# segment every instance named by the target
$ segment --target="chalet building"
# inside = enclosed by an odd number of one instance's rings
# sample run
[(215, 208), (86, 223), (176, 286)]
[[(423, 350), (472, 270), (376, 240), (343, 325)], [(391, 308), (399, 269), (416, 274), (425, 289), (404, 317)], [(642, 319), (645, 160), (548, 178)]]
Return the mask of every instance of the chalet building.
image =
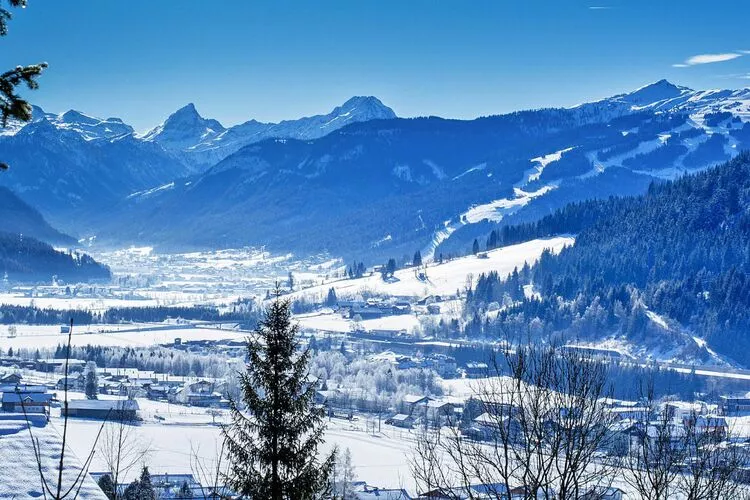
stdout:
[(170, 392), (168, 398), (170, 402), (202, 407), (219, 407), (226, 406), (226, 401), (224, 401), (221, 394), (215, 391), (215, 383), (204, 380), (193, 383), (189, 383), (178, 389), (174, 393)]
[(402, 400), (403, 412), (412, 415), (423, 416), (428, 402), (432, 400), (431, 397), (418, 395), (405, 395)]
[[(63, 358), (55, 358), (51, 359), (40, 359), (35, 361), (35, 369), (42, 372), (51, 373), (64, 371), (65, 363), (67, 361)], [(82, 370), (86, 364), (86, 360), (72, 359), (68, 359), (68, 368), (69, 372), (77, 368)]]
[[(68, 401), (67, 416), (73, 417), (99, 419), (131, 421), (138, 420), (138, 416), (139, 406), (136, 400), (124, 399), (126, 400), (97, 400), (81, 399)], [(65, 408), (62, 408), (62, 415), (66, 415)]]
[[(84, 389), (85, 381), (85, 377), (82, 373), (77, 375), (71, 375), (67, 377), (67, 389), (70, 391), (80, 391)], [(66, 378), (62, 377), (57, 381), (54, 388), (61, 391), (65, 390)]]
[(396, 414), (396, 415), (386, 420), (385, 423), (398, 427), (405, 428), (412, 428), (414, 424), (414, 419), (412, 416), (404, 414)]
[(470, 362), (466, 364), (465, 368), (466, 378), (478, 378), (487, 377), (489, 373), (489, 368), (487, 364), (482, 362)]
[(4, 392), (2, 395), (2, 410), (8, 412), (34, 414), (40, 414), (49, 415), (50, 403), (53, 395), (45, 392)]
[(721, 396), (719, 410), (722, 415), (729, 416), (750, 416), (750, 398), (746, 393), (745, 395), (733, 396)]
[(15, 392), (15, 388), (21, 383), (22, 377), (21, 375), (15, 373), (3, 374), (5, 375), (0, 376), (0, 392)]

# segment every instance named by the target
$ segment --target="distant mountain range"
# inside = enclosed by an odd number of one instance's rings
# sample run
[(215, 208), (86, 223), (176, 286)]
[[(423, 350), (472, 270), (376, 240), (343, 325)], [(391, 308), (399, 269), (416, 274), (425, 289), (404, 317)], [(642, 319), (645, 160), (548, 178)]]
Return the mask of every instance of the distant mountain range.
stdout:
[(464, 251), (473, 238), (497, 226), (539, 218), (573, 200), (642, 193), (653, 180), (670, 179), (726, 160), (750, 145), (750, 89), (695, 91), (663, 80), (634, 91), (570, 108), (534, 110), (469, 120), (430, 118), (403, 119), (374, 97), (354, 97), (328, 114), (272, 124), (251, 120), (228, 129), (216, 120), (203, 118), (192, 104), (180, 109), (159, 126), (141, 136), (117, 118), (99, 120), (74, 111), (53, 116), (36, 108), (33, 123), (12, 126), (0, 134), (0, 153), (14, 166), (5, 178), (9, 187), (61, 228), (78, 236), (96, 236), (98, 241), (109, 244), (140, 243), (165, 248), (200, 248), (258, 245), (304, 253), (327, 250), (334, 254), (373, 260), (387, 256), (402, 257), (422, 248), (424, 255)]

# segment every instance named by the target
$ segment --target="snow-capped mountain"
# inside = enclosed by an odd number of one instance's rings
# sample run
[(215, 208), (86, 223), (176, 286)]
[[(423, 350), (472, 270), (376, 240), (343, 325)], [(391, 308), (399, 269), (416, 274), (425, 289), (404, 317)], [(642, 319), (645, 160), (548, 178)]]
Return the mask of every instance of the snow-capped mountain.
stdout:
[(183, 151), (191, 148), (198, 144), (211, 140), (226, 130), (217, 120), (203, 118), (198, 112), (193, 103), (189, 103), (169, 116), (165, 122), (146, 133), (143, 137), (144, 140), (156, 142), (170, 150)]
[[(242, 147), (200, 175), (156, 188), (133, 197), (127, 209), (144, 212), (134, 219), (154, 230), (148, 243), (190, 244), (195, 246), (265, 244), (300, 252), (325, 250), (359, 257), (409, 254), (420, 248), (427, 257), (437, 252), (463, 252), (467, 243), (496, 225), (534, 220), (574, 200), (642, 193), (653, 180), (670, 178), (727, 160), (750, 145), (750, 124), (746, 121), (750, 100), (748, 91), (696, 91), (660, 81), (628, 93), (567, 109), (544, 109), (463, 121), (432, 118), (374, 120), (351, 124), (320, 138), (266, 140)], [(266, 134), (260, 123), (243, 123), (246, 135), (233, 128), (192, 149), (219, 148), (235, 134), (244, 136)], [(331, 114), (343, 117), (345, 106)], [(295, 129), (298, 135), (303, 130), (299, 120)], [(118, 235), (128, 233), (118, 226)]]
[(574, 200), (641, 193), (652, 181), (681, 175), (728, 159), (750, 144), (750, 90), (695, 91), (663, 80), (630, 92), (569, 108), (524, 111), (470, 120), (431, 118), (400, 119), (375, 97), (354, 97), (330, 113), (272, 124), (252, 120), (229, 128), (201, 116), (192, 104), (173, 113), (164, 123), (140, 137), (117, 118), (99, 119), (74, 111), (55, 116), (36, 108), (32, 123), (11, 126), (0, 133), (0, 150), (13, 167), (5, 176), (7, 185), (43, 212), (51, 221), (70, 233), (95, 234), (109, 241), (203, 247), (267, 244), (303, 252), (325, 249), (342, 254), (399, 255), (421, 249), (427, 258), (435, 252), (456, 252), (495, 225), (534, 220)]
[(327, 114), (282, 121), (278, 123), (267, 123), (251, 120), (226, 129), (217, 121), (201, 117), (192, 103), (172, 114), (164, 123), (143, 135), (144, 140), (157, 142), (168, 150), (176, 153), (197, 170), (213, 165), (245, 146), (271, 138), (296, 139), (306, 140), (319, 138), (348, 124), (378, 119), (391, 119), (397, 117), (392, 109), (386, 106), (378, 98), (358, 96), (350, 99)]

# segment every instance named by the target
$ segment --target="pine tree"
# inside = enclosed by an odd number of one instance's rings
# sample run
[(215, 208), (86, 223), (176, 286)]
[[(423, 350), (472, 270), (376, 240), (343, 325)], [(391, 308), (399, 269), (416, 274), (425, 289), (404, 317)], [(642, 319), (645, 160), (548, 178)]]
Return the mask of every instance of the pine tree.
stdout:
[(116, 498), (115, 485), (110, 474), (106, 474), (101, 476), (97, 483), (100, 488), (104, 493), (108, 499), (113, 500)]
[(96, 364), (93, 362), (89, 362), (86, 367), (85, 384), (84, 390), (87, 398), (90, 399), (97, 399), (98, 387), (98, 379), (96, 369)]
[(187, 482), (183, 482), (182, 486), (180, 488), (176, 497), (176, 498), (181, 499), (191, 499), (193, 498), (193, 494), (192, 489), (188, 486)]
[(418, 250), (417, 250), (414, 255), (413, 260), (413, 265), (416, 266), (420, 266), (422, 265), (422, 261), (421, 252)]
[[(17, 87), (24, 85), (32, 90), (38, 88), (37, 78), (47, 66), (46, 62), (33, 65), (19, 66), (0, 74), (0, 128), (5, 128), (9, 119), (16, 119), (22, 121), (30, 121), (32, 109), (31, 105), (17, 94)], [(0, 0), (0, 36), (5, 36), (8, 32), (7, 22), (12, 16), (11, 11), (3, 7), (5, 3)], [(22, 8), (26, 6), (26, 0), (8, 0), (9, 7), (18, 7)], [(7, 169), (8, 165), (0, 162), (0, 169)]]
[(247, 348), (248, 361), (245, 372), (240, 375), (242, 401), (247, 407), (248, 415), (243, 414), (234, 400), (230, 403), (231, 423), (222, 430), (230, 462), (230, 469), (226, 477), (228, 486), (240, 494), (256, 498), (275, 500), (321, 498), (329, 488), (329, 477), (335, 457), (333, 453), (322, 462), (317, 459), (317, 447), (323, 442), (324, 422), (324, 409), (314, 406), (315, 386), (306, 382), (310, 352), (298, 350), (298, 325), (291, 323), (291, 308), (289, 300), (281, 300), (278, 287), (275, 299), (259, 324), (253, 337), (248, 339)]
[(477, 239), (475, 239), (472, 246), (472, 253), (473, 255), (477, 255), (479, 251), (479, 243)]
[(328, 292), (326, 300), (326, 305), (330, 307), (331, 307), (335, 306), (338, 302), (337, 296), (334, 288), (332, 287), (331, 287)]
[(156, 500), (156, 493), (152, 485), (150, 473), (148, 467), (144, 466), (141, 472), (138, 489), (138, 500)]

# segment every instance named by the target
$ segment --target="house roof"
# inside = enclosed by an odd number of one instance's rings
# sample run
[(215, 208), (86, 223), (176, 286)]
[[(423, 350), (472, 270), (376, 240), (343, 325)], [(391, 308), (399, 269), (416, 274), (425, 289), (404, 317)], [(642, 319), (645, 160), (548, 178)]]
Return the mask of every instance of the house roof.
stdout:
[(49, 393), (32, 392), (26, 393), (4, 392), (2, 396), (2, 403), (17, 403), (21, 401), (28, 401), (42, 403), (48, 403), (52, 399), (53, 395)]
[(394, 416), (393, 415), (392, 420), (399, 421), (405, 421), (412, 418), (411, 417), (411, 416), (404, 414), (398, 414)]
[(410, 394), (403, 396), (403, 401), (408, 404), (413, 404), (418, 403), (424, 401), (428, 401), (432, 398), (426, 397), (428, 396), (414, 395), (408, 395)]
[(120, 411), (124, 410), (131, 411), (135, 411), (139, 410), (139, 406), (137, 400), (113, 399), (98, 400), (80, 399), (75, 400), (70, 400), (68, 403), (68, 409), (81, 410), (85, 410)]

